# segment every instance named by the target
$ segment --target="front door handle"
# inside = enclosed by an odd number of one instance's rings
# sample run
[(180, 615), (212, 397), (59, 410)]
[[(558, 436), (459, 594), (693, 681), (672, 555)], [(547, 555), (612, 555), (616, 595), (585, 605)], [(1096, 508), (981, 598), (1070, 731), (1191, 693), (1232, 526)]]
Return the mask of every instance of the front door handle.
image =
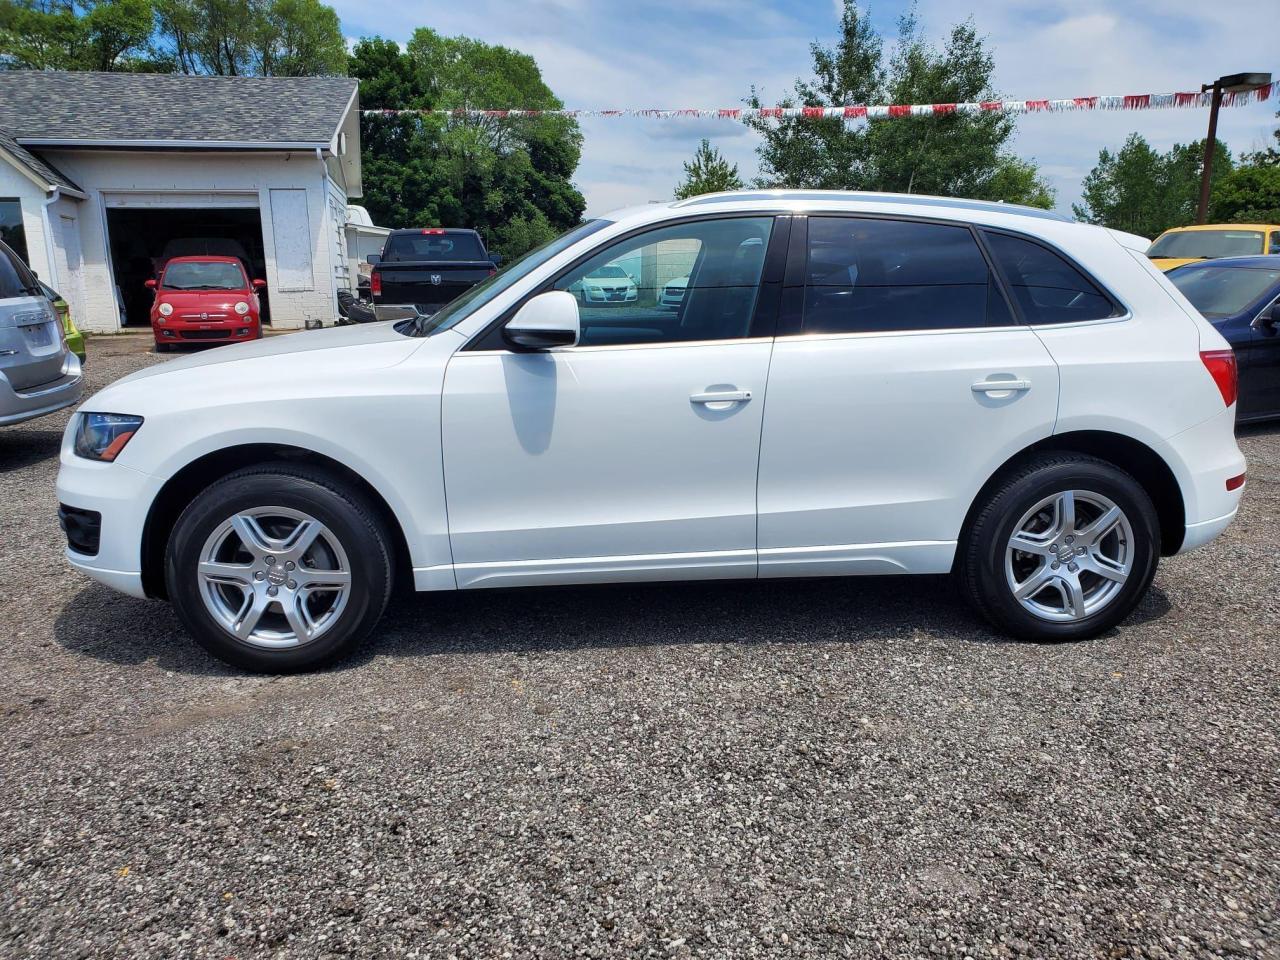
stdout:
[(737, 390), (733, 391), (715, 391), (691, 394), (690, 402), (697, 404), (706, 404), (736, 402), (746, 402), (751, 400), (753, 394), (748, 390)]
[(1011, 379), (1007, 380), (984, 380), (972, 384), (972, 390), (976, 393), (1002, 393), (1023, 392), (1031, 389), (1031, 381), (1023, 379)]

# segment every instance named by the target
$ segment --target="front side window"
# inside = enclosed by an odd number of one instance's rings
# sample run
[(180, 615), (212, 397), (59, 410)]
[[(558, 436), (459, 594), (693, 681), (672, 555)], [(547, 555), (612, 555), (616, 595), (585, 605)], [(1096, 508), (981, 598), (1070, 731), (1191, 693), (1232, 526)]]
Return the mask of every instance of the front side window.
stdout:
[(968, 328), (1012, 323), (1007, 305), (970, 230), (966, 227), (905, 221), (835, 217), (810, 217), (808, 231), (808, 251), (803, 328), (805, 333), (846, 333)]
[(20, 200), (9, 198), (0, 198), (0, 241), (8, 245), (24, 262), (28, 262), (28, 254), (23, 223), (21, 205)]
[(985, 230), (986, 242), (1005, 275), (1026, 322), (1033, 325), (1094, 320), (1116, 316), (1119, 312), (1114, 303), (1078, 269), (1062, 257), (1043, 246), (1030, 240)]
[(596, 346), (728, 339), (748, 337), (772, 225), (772, 216), (705, 220), (662, 227), (616, 243), (564, 275), (555, 283), (555, 289), (569, 292), (578, 300), (581, 325), (580, 346)]
[(245, 290), (248, 285), (241, 267), (238, 263), (215, 261), (203, 262), (192, 261), (188, 262), (171, 262), (165, 270), (162, 285), (167, 290)]
[(1280, 230), (1272, 231), (1270, 243), (1268, 254), (1280, 254)]

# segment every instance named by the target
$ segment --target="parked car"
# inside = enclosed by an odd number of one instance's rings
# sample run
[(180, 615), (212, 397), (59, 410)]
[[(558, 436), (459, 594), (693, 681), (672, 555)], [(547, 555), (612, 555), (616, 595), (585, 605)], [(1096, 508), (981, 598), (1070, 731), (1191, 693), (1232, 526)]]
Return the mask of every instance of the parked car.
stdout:
[(1261, 256), (1221, 259), (1184, 265), (1169, 272), (1169, 279), (1201, 314), (1210, 321), (1234, 349), (1240, 366), (1237, 422), (1246, 422), (1280, 417), (1280, 258)]
[(687, 288), (689, 277), (685, 276), (673, 279), (663, 286), (660, 296), (660, 305), (670, 309), (676, 309), (680, 307), (683, 301)]
[(45, 296), (53, 305), (62, 326), (64, 337), (68, 347), (78, 358), (83, 366), (87, 356), (84, 337), (75, 325), (70, 313), (69, 304), (55, 291), (42, 281), (38, 282)]
[(391, 231), (385, 242), (382, 253), (368, 258), (373, 267), (370, 277), (370, 291), (376, 308), (389, 319), (402, 315), (393, 308), (409, 307), (427, 316), (495, 273), (502, 257), (488, 252), (476, 230), (432, 227), (423, 229), (400, 229)]
[(575, 282), (568, 291), (584, 304), (624, 303), (635, 303), (638, 298), (638, 288), (635, 280), (621, 267), (607, 263)]
[(1198, 260), (1237, 256), (1280, 254), (1280, 225), (1260, 224), (1214, 224), (1180, 227), (1165, 231), (1151, 245), (1147, 254), (1159, 269), (1168, 270)]
[[(1246, 465), (1235, 441), (1236, 363), (1228, 344), (1125, 235), (1020, 206), (894, 195), (775, 191), (705, 196), (585, 222), (429, 316), (301, 334), (155, 366), (114, 384), (88, 402), (66, 432), (57, 489), (75, 567), (132, 596), (167, 597), (196, 639), (217, 656), (246, 668), (278, 672), (312, 667), (348, 652), (377, 623), (398, 575), (424, 590), (632, 581), (953, 572), (976, 609), (1011, 636), (1050, 641), (1086, 638), (1119, 624), (1146, 593), (1160, 556), (1193, 550), (1219, 535), (1236, 516)], [(690, 277), (681, 309), (581, 304), (567, 291), (606, 263), (660, 261), (667, 272)]]
[(157, 351), (166, 351), (181, 343), (228, 343), (262, 338), (258, 292), (266, 285), (264, 280), (250, 280), (239, 258), (224, 256), (174, 257), (167, 262), (159, 279), (146, 281), (146, 286), (156, 292), (150, 315)]
[(0, 426), (15, 424), (60, 410), (79, 401), (84, 386), (80, 359), (68, 348), (59, 316), (36, 277), (10, 247), (0, 241)]

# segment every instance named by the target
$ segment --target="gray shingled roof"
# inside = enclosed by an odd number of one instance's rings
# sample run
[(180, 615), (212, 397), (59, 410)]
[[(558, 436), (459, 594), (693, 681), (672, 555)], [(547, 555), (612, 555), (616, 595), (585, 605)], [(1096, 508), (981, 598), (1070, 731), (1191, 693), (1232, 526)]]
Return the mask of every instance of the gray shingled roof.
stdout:
[(337, 130), (357, 85), (356, 79), (343, 77), (215, 77), (121, 73), (34, 71), (0, 71), (0, 127), (17, 140), (31, 145), (54, 140), (224, 142), (230, 144), (328, 144)]
[(7, 153), (39, 179), (49, 186), (56, 186), (82, 192), (78, 186), (45, 160), (35, 155), (20, 144), (4, 131), (0, 129), (0, 149)]

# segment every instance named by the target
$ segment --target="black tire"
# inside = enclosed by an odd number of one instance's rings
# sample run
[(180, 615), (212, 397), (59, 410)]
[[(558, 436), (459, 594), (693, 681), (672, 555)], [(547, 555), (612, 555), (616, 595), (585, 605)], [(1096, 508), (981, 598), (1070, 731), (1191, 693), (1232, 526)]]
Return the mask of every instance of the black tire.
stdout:
[[(974, 608), (1000, 630), (1019, 639), (1041, 642), (1059, 642), (1090, 638), (1115, 626), (1127, 617), (1146, 593), (1155, 574), (1161, 548), (1158, 516), (1147, 492), (1131, 475), (1102, 460), (1082, 454), (1043, 454), (1007, 472), (990, 487), (961, 540), (955, 571), (962, 591)], [(1124, 512), (1132, 531), (1132, 565), (1128, 578), (1105, 606), (1082, 618), (1064, 622), (1043, 619), (1025, 608), (1015, 596), (1006, 573), (1006, 557), (1010, 539), (1019, 521), (1045, 497), (1070, 490), (1090, 492), (1107, 498)]]
[[(165, 571), (168, 594), (181, 621), (205, 650), (229, 664), (255, 672), (284, 673), (313, 669), (347, 656), (368, 636), (386, 608), (393, 582), (390, 537), (377, 512), (362, 495), (320, 468), (302, 464), (270, 463), (239, 470), (207, 487), (187, 506), (177, 521), (166, 550)], [(237, 512), (269, 506), (297, 510), (319, 521), (338, 540), (350, 563), (350, 587), (344, 607), (325, 631), (308, 642), (286, 649), (266, 649), (238, 638), (220, 624), (206, 607), (197, 575), (201, 552), (210, 535)]]

